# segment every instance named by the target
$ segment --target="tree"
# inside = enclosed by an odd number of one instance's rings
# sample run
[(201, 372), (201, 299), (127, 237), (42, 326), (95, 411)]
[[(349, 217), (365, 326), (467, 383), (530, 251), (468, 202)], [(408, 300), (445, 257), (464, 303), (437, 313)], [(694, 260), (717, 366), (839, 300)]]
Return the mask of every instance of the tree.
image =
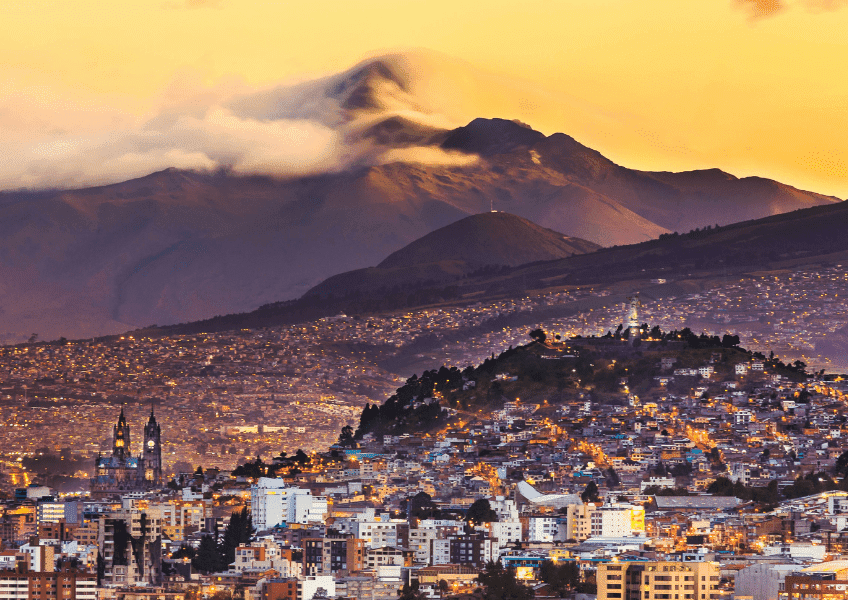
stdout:
[(529, 331), (529, 337), (535, 341), (540, 343), (544, 343), (547, 337), (545, 332), (540, 328)]
[(230, 520), (224, 532), (219, 549), (220, 558), (224, 568), (235, 561), (235, 551), (238, 546), (244, 544), (249, 544), (253, 536), (252, 518), (247, 508), (232, 513)]
[(410, 519), (416, 518), (418, 519), (431, 518), (437, 516), (438, 510), (430, 495), (422, 491), (407, 500), (407, 514)]
[(505, 569), (501, 563), (489, 561), (484, 570), (477, 578), (484, 588), (483, 600), (531, 600), (534, 596), (534, 591), (518, 582), (513, 568)]
[(722, 347), (727, 348), (731, 348), (736, 347), (740, 344), (740, 339), (738, 335), (733, 335), (725, 334), (722, 338), (721, 343)]
[(442, 594), (443, 595), (448, 592), (449, 588), (449, 586), (448, 582), (444, 579), (440, 579), (438, 583), (439, 589)]
[(219, 571), (222, 567), (221, 560), (217, 545), (211, 535), (204, 535), (201, 540), (196, 556), (192, 561), (192, 566), (199, 571), (206, 574)]
[(176, 559), (187, 558), (192, 559), (196, 556), (197, 552), (194, 548), (185, 544), (182, 544), (179, 549), (172, 554), (171, 558)]
[(353, 429), (349, 424), (343, 427), (339, 436), (338, 443), (341, 446), (347, 448), (356, 446), (356, 441), (354, 437), (354, 433)]
[(294, 462), (295, 462), (301, 465), (305, 465), (310, 463), (311, 459), (302, 449), (298, 449), (294, 457)]
[(848, 474), (848, 451), (841, 454), (837, 459), (834, 469), (836, 473), (844, 475)]
[(579, 567), (575, 561), (569, 561), (561, 563), (555, 563), (549, 560), (542, 562), (539, 573), (539, 578), (545, 583), (551, 586), (552, 590), (561, 597), (565, 597), (571, 591), (580, 583), (580, 572)]
[(412, 586), (405, 583), (402, 588), (398, 593), (399, 595), (398, 600), (426, 600), (427, 596), (419, 590), (419, 585), (416, 579)]
[(478, 525), (482, 523), (497, 522), (498, 520), (498, 514), (492, 509), (488, 499), (478, 499), (470, 506), (466, 513), (466, 521), (472, 525)]
[(584, 503), (592, 502), (596, 502), (600, 501), (598, 486), (594, 481), (590, 481), (581, 495), (581, 498)]

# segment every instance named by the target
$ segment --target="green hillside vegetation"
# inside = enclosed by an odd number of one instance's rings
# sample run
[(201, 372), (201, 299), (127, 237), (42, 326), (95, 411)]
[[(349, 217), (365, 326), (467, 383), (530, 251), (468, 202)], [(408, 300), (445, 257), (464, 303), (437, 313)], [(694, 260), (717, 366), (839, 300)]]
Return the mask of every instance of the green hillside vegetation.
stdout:
[[(722, 382), (736, 379), (735, 364), (757, 358), (763, 359), (768, 373), (778, 373), (796, 380), (806, 379), (805, 364), (799, 361), (788, 366), (772, 356), (768, 357), (738, 347), (738, 336), (699, 336), (686, 329), (666, 333), (646, 325), (643, 329), (653, 335), (634, 346), (612, 332), (601, 338), (576, 338), (563, 341), (551, 339), (539, 329), (530, 332), (533, 341), (486, 359), (481, 365), (463, 369), (442, 367), (413, 376), (381, 405), (369, 405), (364, 408), (354, 437), (360, 441), (368, 432), (376, 435), (431, 432), (453, 424), (473, 422), (492, 410), (501, 409), (508, 400), (539, 405), (539, 414), (552, 416), (562, 403), (588, 399), (601, 404), (623, 404), (632, 392), (646, 402), (672, 393), (680, 395), (690, 394), (696, 386), (708, 386), (703, 401), (725, 391)], [(716, 372), (708, 381), (698, 377), (678, 376), (664, 386), (654, 378), (672, 373), (662, 369), (661, 362), (664, 357), (675, 358), (674, 368), (696, 368), (708, 363)]]

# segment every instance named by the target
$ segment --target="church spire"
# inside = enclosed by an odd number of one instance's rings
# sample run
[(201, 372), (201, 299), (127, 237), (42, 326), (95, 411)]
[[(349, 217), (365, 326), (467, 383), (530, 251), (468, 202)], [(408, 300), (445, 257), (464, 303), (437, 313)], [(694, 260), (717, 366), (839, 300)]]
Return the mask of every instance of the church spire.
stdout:
[(114, 428), (113, 437), (113, 455), (122, 459), (130, 456), (130, 431), (122, 407), (117, 424)]

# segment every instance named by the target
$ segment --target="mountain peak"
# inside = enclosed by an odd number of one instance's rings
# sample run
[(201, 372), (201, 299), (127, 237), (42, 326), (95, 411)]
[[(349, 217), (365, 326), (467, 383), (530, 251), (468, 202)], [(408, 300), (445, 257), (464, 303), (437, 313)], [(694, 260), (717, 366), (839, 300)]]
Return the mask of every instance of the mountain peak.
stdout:
[(506, 212), (488, 212), (469, 216), (432, 232), (422, 237), (392, 254), (379, 264), (379, 268), (409, 267), (421, 264), (450, 260), (480, 265), (496, 264), (513, 266), (543, 260), (550, 260), (593, 251), (600, 247), (596, 244), (577, 238), (571, 238), (560, 233), (540, 226), (524, 218)]
[(529, 147), (546, 138), (543, 134), (518, 121), (496, 118), (488, 119), (476, 118), (467, 125), (453, 130), (442, 144), (442, 148), (478, 154), (483, 156), (507, 153), (521, 147)]

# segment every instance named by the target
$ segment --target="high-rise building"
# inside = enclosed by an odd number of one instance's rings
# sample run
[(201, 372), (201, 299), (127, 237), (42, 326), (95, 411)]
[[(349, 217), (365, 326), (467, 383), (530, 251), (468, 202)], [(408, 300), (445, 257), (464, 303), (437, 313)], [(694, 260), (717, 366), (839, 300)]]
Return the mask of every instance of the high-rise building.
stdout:
[(130, 505), (121, 510), (106, 514), (101, 518), (98, 539), (98, 547), (104, 563), (103, 584), (114, 586), (157, 585), (161, 580), (162, 523), (161, 514), (155, 509), (142, 510)]
[(36, 520), (38, 524), (45, 523), (57, 523), (65, 518), (65, 502), (56, 500), (52, 496), (48, 496), (38, 500), (36, 507)]

